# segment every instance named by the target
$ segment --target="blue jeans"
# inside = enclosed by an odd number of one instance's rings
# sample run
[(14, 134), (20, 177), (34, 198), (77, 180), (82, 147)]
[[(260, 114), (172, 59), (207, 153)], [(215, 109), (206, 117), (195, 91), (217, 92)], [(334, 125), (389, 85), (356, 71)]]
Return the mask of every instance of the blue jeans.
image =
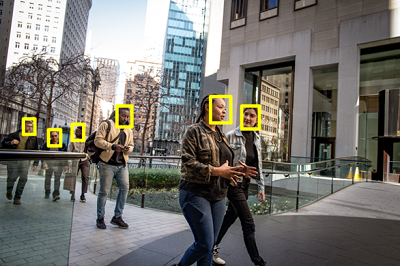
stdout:
[(195, 240), (193, 244), (188, 248), (180, 261), (180, 265), (185, 266), (189, 266), (196, 262), (198, 266), (212, 266), (212, 261), (213, 253), (212, 251), (217, 239), (223, 220), (226, 208), (225, 199), (213, 202), (211, 202), (187, 190), (181, 189), (179, 192), (179, 200), (182, 211), (192, 231)]
[(125, 165), (119, 166), (110, 165), (103, 162), (99, 162), (100, 185), (100, 189), (98, 194), (97, 203), (97, 218), (104, 217), (105, 213), (105, 206), (108, 194), (112, 186), (112, 182), (114, 178), (116, 179), (119, 191), (117, 197), (116, 204), (114, 212), (114, 217), (119, 217), (122, 215), (123, 211), (126, 201), (127, 195), (129, 188), (129, 177), (128, 170)]

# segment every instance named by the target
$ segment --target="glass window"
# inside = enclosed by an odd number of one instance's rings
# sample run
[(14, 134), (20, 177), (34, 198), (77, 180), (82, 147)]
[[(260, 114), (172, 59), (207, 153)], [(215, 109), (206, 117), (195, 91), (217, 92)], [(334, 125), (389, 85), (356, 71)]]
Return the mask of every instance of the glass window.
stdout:
[[(262, 118), (260, 136), (262, 140), (262, 154), (263, 160), (282, 161), (290, 161), (291, 127), (291, 116), (292, 118), (291, 104), (292, 100), (285, 102), (285, 95), (292, 95), (292, 87), (291, 83), (292, 73), (292, 65), (274, 68), (269, 66), (267, 70), (245, 71), (244, 97), (244, 104), (250, 104), (255, 103), (261, 105), (261, 114), (259, 114)], [(287, 74), (289, 74), (289, 81), (286, 81)]]
[(17, 26), (20, 28), (22, 28), (22, 22), (19, 21)]
[[(378, 117), (380, 106), (379, 93), (384, 90), (388, 90), (390, 97), (394, 99), (397, 97), (392, 94), (398, 95), (395, 89), (400, 88), (400, 50), (396, 44), (392, 45), (378, 47), (361, 50), (360, 61), (360, 77), (359, 100), (359, 116), (358, 155), (372, 161), (372, 169), (378, 169), (378, 143), (381, 139), (373, 139), (378, 136)], [(398, 136), (400, 129), (399, 122), (388, 125), (387, 131), (387, 136)]]
[(31, 27), (32, 27), (30, 23), (27, 24), (27, 29), (31, 29)]
[(17, 38), (21, 38), (21, 32), (17, 32), (16, 36)]
[(38, 24), (36, 24), (36, 30), (40, 30), (40, 25)]
[(261, 12), (274, 8), (276, 8), (278, 4), (278, 0), (261, 0)]
[(39, 40), (39, 35), (35, 34), (34, 40), (37, 41)]
[(26, 34), (26, 39), (30, 39), (30, 34)]
[(49, 30), (49, 26), (45, 26), (45, 29), (44, 29), (47, 33)]
[(43, 37), (43, 42), (48, 42), (48, 37), (46, 36)]
[(51, 47), (51, 53), (55, 53), (55, 47)]
[(38, 45), (36, 44), (33, 45), (33, 50), (36, 51), (38, 50)]
[(246, 17), (247, 1), (245, 0), (232, 0), (232, 8), (231, 21), (238, 20)]
[(20, 43), (18, 42), (15, 43), (15, 48), (20, 48)]
[(27, 43), (24, 44), (24, 49), (29, 49), (29, 44)]

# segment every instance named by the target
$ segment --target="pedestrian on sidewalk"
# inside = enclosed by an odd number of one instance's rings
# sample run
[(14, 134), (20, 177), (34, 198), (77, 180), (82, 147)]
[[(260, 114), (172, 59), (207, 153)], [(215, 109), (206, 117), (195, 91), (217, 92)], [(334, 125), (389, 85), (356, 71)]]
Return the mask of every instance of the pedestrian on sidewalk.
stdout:
[(182, 153), (181, 179), (179, 187), (179, 201), (183, 214), (189, 225), (194, 236), (194, 242), (185, 252), (178, 265), (185, 266), (191, 265), (197, 262), (197, 265), (205, 265), (212, 266), (213, 250), (220, 229), (222, 224), (226, 206), (225, 200), (230, 182), (236, 184), (235, 179), (239, 179), (246, 174), (243, 172), (247, 170), (247, 166), (233, 166), (233, 162), (234, 154), (224, 133), (215, 125), (211, 125), (209, 119), (209, 112), (212, 107), (212, 121), (223, 121), (226, 114), (226, 105), (224, 99), (213, 99), (212, 104), (209, 103), (209, 96), (205, 96), (201, 103), (198, 117), (195, 124), (189, 127), (183, 136), (181, 149)]
[[(257, 266), (266, 266), (265, 261), (260, 257), (256, 243), (255, 236), (255, 225), (249, 207), (247, 203), (250, 180), (253, 176), (257, 181), (258, 187), (257, 199), (261, 202), (265, 201), (264, 184), (264, 179), (262, 173), (261, 140), (258, 134), (253, 131), (242, 131), (238, 128), (227, 133), (227, 138), (234, 152), (234, 162), (237, 164), (242, 164), (242, 162), (249, 166), (256, 168), (256, 171), (251, 171), (243, 180), (237, 180), (238, 186), (229, 186), (228, 193), (229, 204), (223, 222), (221, 229), (219, 233), (214, 251), (213, 261), (215, 265), (225, 265), (225, 261), (218, 257), (218, 246), (231, 225), (236, 221), (238, 216), (241, 223), (245, 245), (248, 253), (253, 263)], [(243, 126), (246, 127), (257, 127), (257, 108), (245, 108)]]
[[(47, 200), (50, 196), (51, 190), (51, 179), (54, 172), (54, 182), (53, 201), (60, 200), (60, 182), (61, 176), (63, 171), (68, 171), (68, 166), (66, 161), (58, 160), (50, 160), (48, 161), (42, 161), (42, 168), (46, 170), (45, 179), (45, 197)], [(66, 152), (68, 147), (62, 142), (62, 147), (58, 148), (51, 148), (47, 146), (47, 140), (42, 146), (41, 150), (48, 151), (59, 151)], [(59, 144), (59, 135), (58, 131), (51, 131), (50, 134), (50, 144)]]
[[(105, 211), (105, 206), (108, 194), (111, 189), (113, 179), (116, 179), (119, 191), (117, 197), (114, 215), (110, 223), (126, 230), (130, 226), (122, 220), (122, 216), (129, 188), (129, 174), (127, 166), (127, 163), (129, 159), (128, 154), (132, 152), (134, 147), (133, 140), (133, 134), (131, 129), (117, 129), (115, 123), (115, 115), (114, 111), (109, 120), (111, 129), (106, 140), (108, 125), (107, 121), (103, 121), (98, 128), (94, 142), (95, 146), (104, 150), (100, 155), (99, 169), (100, 179), (100, 188), (97, 200), (97, 217), (96, 224), (99, 229), (107, 229), (104, 221)], [(129, 124), (130, 110), (129, 108), (119, 108), (119, 125), (125, 125)]]
[[(76, 178), (79, 171), (80, 170), (81, 170), (82, 182), (82, 187), (81, 191), (80, 200), (82, 203), (86, 202), (85, 193), (87, 193), (88, 186), (89, 180), (89, 175), (90, 165), (89, 158), (88, 154), (86, 154), (86, 158), (82, 159), (81, 159), (77, 162), (73, 164), (71, 160), (68, 164), (72, 166), (72, 173), (73, 173), (75, 177), (75, 181), (76, 183)], [(68, 152), (84, 153), (85, 143), (86, 142), (70, 142), (68, 146)], [(82, 139), (82, 128), (83, 127), (79, 126), (75, 128), (75, 137), (78, 139)], [(71, 191), (71, 200), (75, 200), (75, 191)]]
[[(28, 179), (28, 173), (30, 165), (30, 160), (22, 160), (20, 161), (7, 162), (7, 189), (6, 196), (8, 200), (12, 200), (13, 196), (12, 194), (15, 182), (19, 178), (16, 189), (13, 203), (17, 205), (21, 205), (21, 198), (26, 183)], [(8, 135), (2, 142), (2, 148), (7, 149), (30, 150), (38, 150), (38, 144), (36, 136), (22, 136), (22, 129)], [(26, 121), (24, 126), (26, 133), (31, 133), (33, 129), (33, 121)], [(35, 171), (38, 165), (37, 159), (33, 164), (32, 171)]]

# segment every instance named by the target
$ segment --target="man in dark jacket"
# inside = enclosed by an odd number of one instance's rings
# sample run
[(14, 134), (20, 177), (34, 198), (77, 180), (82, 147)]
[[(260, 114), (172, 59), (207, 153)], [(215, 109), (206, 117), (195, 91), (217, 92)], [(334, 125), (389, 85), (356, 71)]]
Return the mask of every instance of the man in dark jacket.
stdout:
[[(45, 197), (46, 199), (50, 197), (51, 187), (51, 179), (54, 172), (54, 182), (53, 201), (56, 201), (60, 199), (60, 181), (62, 172), (67, 170), (68, 168), (67, 162), (63, 161), (55, 160), (51, 160), (47, 162), (45, 161), (42, 162), (43, 169), (46, 169), (45, 180)], [(42, 146), (41, 150), (52, 151), (62, 151), (67, 152), (67, 147), (63, 142), (61, 148), (49, 148), (46, 141)], [(50, 140), (51, 144), (59, 144), (59, 136), (57, 131), (51, 131), (50, 134)]]
[[(28, 174), (30, 163), (30, 161), (26, 160), (18, 161), (9, 162), (7, 166), (7, 191), (6, 196), (8, 200), (12, 200), (13, 196), (12, 194), (14, 186), (15, 181), (19, 178), (14, 198), (14, 204), (19, 205), (21, 204), (21, 197), (26, 183), (28, 178)], [(38, 150), (37, 136), (22, 136), (22, 129), (15, 132), (8, 135), (2, 142), (2, 148), (7, 149), (35, 150)], [(33, 121), (25, 121), (25, 132), (29, 133), (32, 132), (33, 126)], [(32, 170), (35, 171), (38, 165), (38, 161), (34, 161)]]

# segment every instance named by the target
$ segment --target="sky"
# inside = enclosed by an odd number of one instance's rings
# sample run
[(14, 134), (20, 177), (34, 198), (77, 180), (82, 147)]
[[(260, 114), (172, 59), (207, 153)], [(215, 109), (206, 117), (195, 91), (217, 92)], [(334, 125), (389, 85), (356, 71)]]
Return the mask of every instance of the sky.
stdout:
[(88, 29), (87, 33), (86, 50), (91, 50), (92, 56), (119, 60), (120, 66), (120, 72), (116, 100), (116, 104), (122, 103), (127, 66), (128, 61), (140, 60), (143, 53), (143, 44), (146, 12), (147, 0), (115, 0), (111, 1), (101, 0), (93, 0), (92, 7), (89, 13)]

